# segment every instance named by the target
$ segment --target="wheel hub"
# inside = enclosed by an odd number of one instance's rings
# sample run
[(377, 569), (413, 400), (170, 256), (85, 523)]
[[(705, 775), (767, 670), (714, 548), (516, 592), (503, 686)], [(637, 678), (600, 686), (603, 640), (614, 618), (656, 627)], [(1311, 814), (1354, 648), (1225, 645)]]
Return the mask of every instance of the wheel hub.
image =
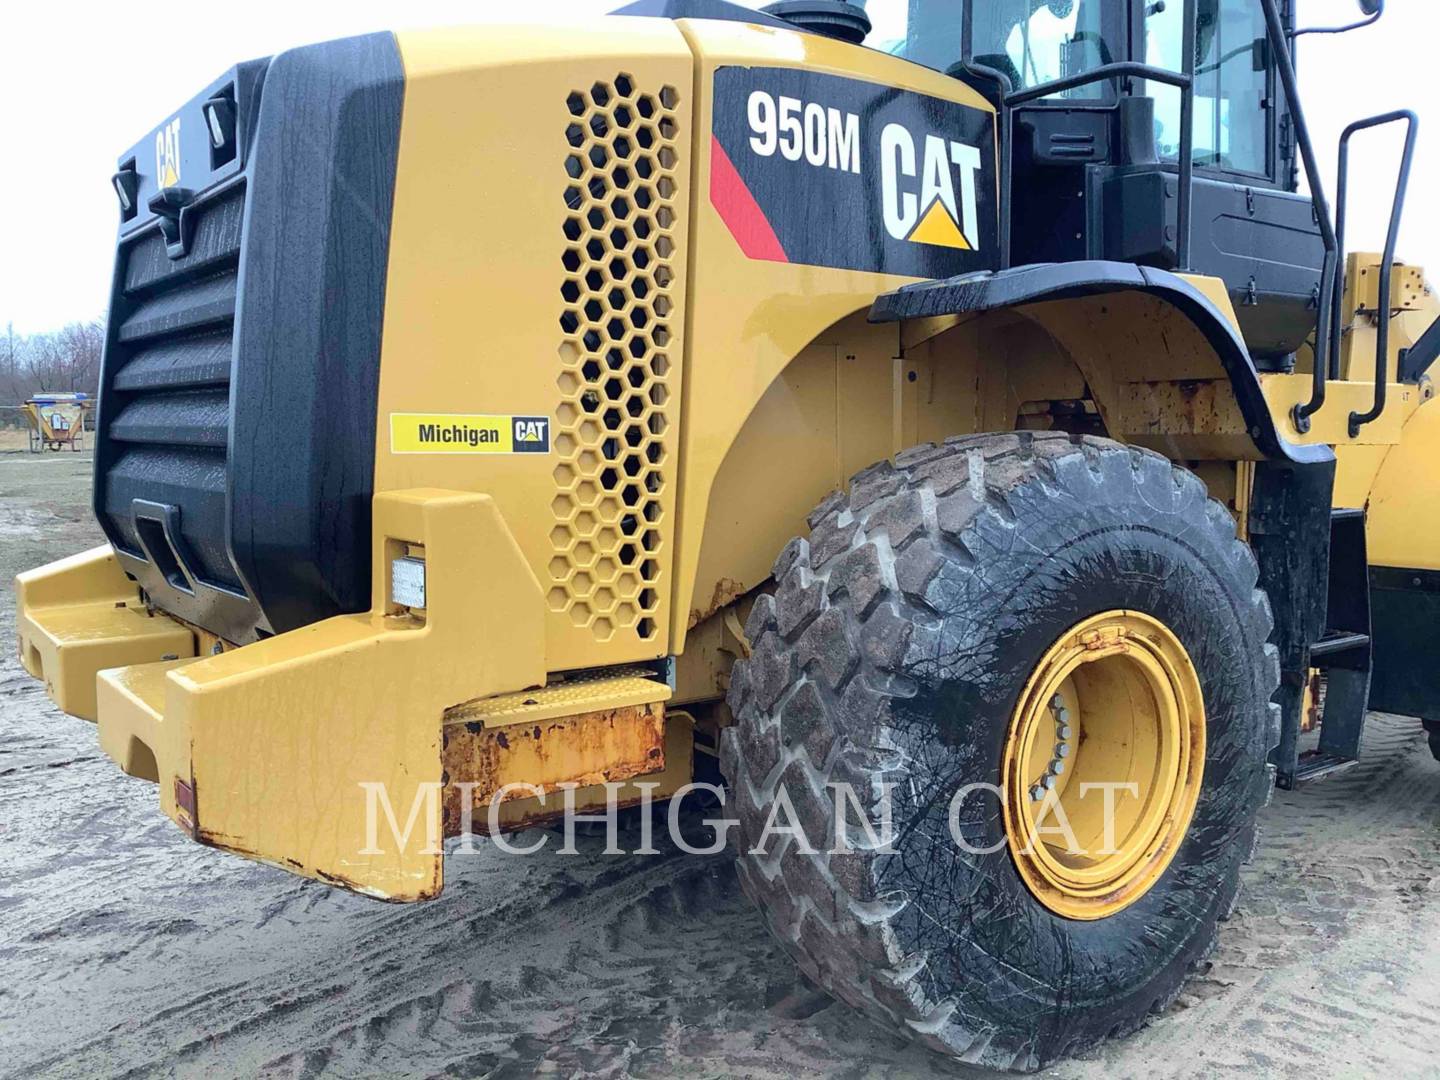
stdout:
[(1088, 618), (1062, 635), (1037, 664), (1018, 703), (1007, 738), (1002, 769), (1006, 839), (1017, 869), (1030, 890), (1047, 908), (1069, 919), (1094, 920), (1111, 916), (1141, 898), (1163, 874), (1185, 838), (1200, 791), (1205, 759), (1205, 716), (1198, 676), (1180, 640), (1158, 620), (1134, 611), (1112, 611)]

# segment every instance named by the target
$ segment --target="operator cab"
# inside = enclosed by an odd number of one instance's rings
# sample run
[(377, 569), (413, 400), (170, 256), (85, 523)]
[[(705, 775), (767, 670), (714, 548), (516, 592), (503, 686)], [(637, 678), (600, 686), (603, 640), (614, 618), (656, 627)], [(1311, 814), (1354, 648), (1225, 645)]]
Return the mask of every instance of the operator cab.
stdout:
[[(1288, 369), (1294, 353), (1313, 331), (1325, 250), (1309, 197), (1296, 194), (1298, 172), (1291, 122), (1269, 47), (1263, 10), (1255, 0), (1195, 0), (1197, 27), (1192, 161), (1194, 166), (1192, 245), (1188, 270), (1224, 279), (1252, 354), (1262, 368)], [(1012, 264), (1103, 259), (1177, 270), (1181, 91), (1141, 79), (1114, 79), (1065, 91), (1014, 108)], [(1126, 60), (1182, 72), (1185, 0), (866, 0), (862, 4), (873, 25), (866, 45), (957, 76), (998, 103), (1005, 92), (1021, 91)]]

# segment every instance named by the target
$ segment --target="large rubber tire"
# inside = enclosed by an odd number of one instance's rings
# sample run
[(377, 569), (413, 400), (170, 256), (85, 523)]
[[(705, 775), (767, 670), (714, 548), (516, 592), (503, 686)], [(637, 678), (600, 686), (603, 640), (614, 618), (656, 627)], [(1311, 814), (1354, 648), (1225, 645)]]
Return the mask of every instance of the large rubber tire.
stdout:
[[(1279, 710), (1270, 701), (1280, 679), (1270, 611), (1249, 546), (1237, 540), (1233, 519), (1196, 476), (1157, 455), (1088, 436), (1019, 433), (967, 437), (916, 448), (865, 471), (813, 512), (810, 539), (791, 541), (774, 565), (777, 592), (758, 601), (746, 627), (753, 654), (734, 673), (729, 701), (738, 723), (723, 734), (721, 762), (731, 790), (740, 879), (779, 940), (811, 979), (874, 1019), (960, 1060), (1024, 1072), (1138, 1027), (1173, 1000), (1190, 970), (1212, 950), (1218, 922), (1234, 908), (1241, 864), (1254, 849), (1257, 815), (1273, 788), (1267, 754), (1279, 739)], [(1198, 670), (1207, 717), (1206, 762), (1198, 809), (1171, 866), (1145, 896), (1107, 919), (1076, 921), (1055, 915), (1032, 896), (1012, 863), (997, 799), (967, 799), (960, 825), (973, 848), (999, 845), (993, 855), (966, 855), (951, 840), (947, 818), (951, 793), (973, 780), (998, 784), (1003, 745), (1021, 687), (1038, 658), (1069, 628), (1090, 615), (1120, 608), (1157, 617), (1179, 637)], [(891, 852), (862, 847), (834, 855), (834, 782), (852, 785), (877, 827), (881, 784), (890, 784), (896, 837)], [(782, 785), (817, 855), (806, 855), (793, 837), (774, 838), (765, 855), (753, 852)], [(848, 833), (860, 836), (852, 809)]]

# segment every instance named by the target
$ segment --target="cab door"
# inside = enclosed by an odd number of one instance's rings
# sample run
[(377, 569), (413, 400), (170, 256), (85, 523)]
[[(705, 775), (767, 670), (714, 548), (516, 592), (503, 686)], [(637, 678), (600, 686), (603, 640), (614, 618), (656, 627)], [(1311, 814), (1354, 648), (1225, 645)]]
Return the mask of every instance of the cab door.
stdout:
[[(1197, 9), (1192, 270), (1225, 280), (1251, 352), (1262, 367), (1283, 368), (1314, 327), (1314, 299), (1318, 291), (1324, 252), (1309, 197), (1296, 194), (1295, 160), (1288, 111), (1271, 56), (1263, 11), (1254, 0), (1194, 0)], [(1131, 8), (1133, 51), (1139, 61), (1176, 71), (1182, 70), (1183, 0), (1138, 0)], [(1141, 83), (1134, 90), (1153, 99), (1156, 152), (1170, 186), (1178, 167), (1180, 94), (1172, 88)], [(1123, 228), (1111, 230), (1123, 248), (1118, 254), (1142, 260), (1149, 252), (1123, 249), (1137, 237)], [(1113, 178), (1111, 200), (1124, 208), (1123, 188), (1138, 181)], [(1285, 4), (1287, 23), (1294, 18)]]

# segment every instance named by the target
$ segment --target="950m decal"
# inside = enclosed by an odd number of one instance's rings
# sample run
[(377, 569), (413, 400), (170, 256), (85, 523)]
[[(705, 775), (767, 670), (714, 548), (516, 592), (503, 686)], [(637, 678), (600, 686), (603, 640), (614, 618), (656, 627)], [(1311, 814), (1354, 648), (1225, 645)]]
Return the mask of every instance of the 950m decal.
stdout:
[(397, 454), (545, 454), (550, 452), (550, 418), (542, 416), (493, 416), (489, 415), (392, 413), (390, 417), (391, 452)]
[(996, 170), (993, 114), (978, 108), (864, 81), (794, 69), (725, 67), (715, 72), (710, 199), (744, 253), (754, 259), (931, 278), (947, 277), (997, 266)]

